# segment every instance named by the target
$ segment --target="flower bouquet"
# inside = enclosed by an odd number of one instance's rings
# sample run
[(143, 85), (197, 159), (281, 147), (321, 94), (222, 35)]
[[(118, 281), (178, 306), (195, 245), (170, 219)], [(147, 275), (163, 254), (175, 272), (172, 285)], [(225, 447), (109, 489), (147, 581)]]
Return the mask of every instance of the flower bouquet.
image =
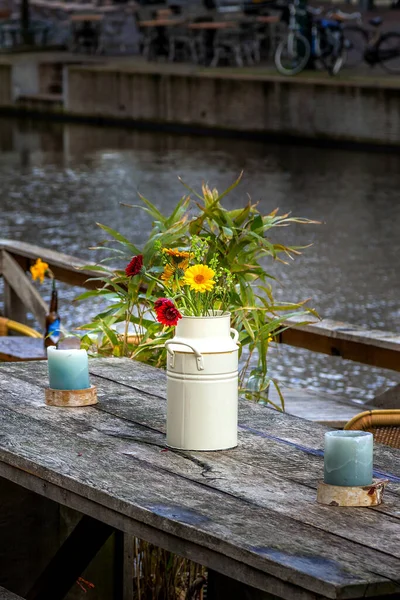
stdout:
[(164, 293), (166, 297), (158, 297), (154, 302), (154, 309), (157, 321), (167, 327), (176, 326), (181, 316), (213, 316), (216, 310), (220, 313), (227, 312), (229, 306), (230, 294), (234, 287), (235, 281), (234, 277), (228, 269), (220, 266), (216, 254), (208, 258), (210, 253), (209, 238), (203, 239), (196, 235), (192, 237), (190, 247), (186, 249), (162, 248), (160, 243), (156, 243), (156, 248), (159, 252), (162, 265), (161, 277), (159, 274), (159, 267), (146, 269), (143, 262), (143, 255), (134, 256), (125, 269), (126, 277), (130, 278), (141, 275), (150, 282), (155, 283)]
[[(107, 256), (98, 264), (85, 267), (102, 273), (94, 278), (98, 288), (86, 292), (78, 299), (103, 298), (106, 307), (82, 328), (88, 333), (82, 339), (82, 346), (101, 356), (126, 356), (160, 367), (166, 366), (169, 341), (180, 332), (182, 322), (224, 316), (239, 333), (239, 389), (242, 395), (254, 401), (268, 403), (279, 409), (284, 409), (284, 400), (277, 383), (268, 370), (267, 358), (270, 346), (287, 326), (287, 318), (304, 315), (303, 323), (316, 313), (301, 301), (275, 301), (273, 285), (275, 279), (268, 271), (268, 262), (273, 261), (283, 266), (300, 254), (301, 248), (287, 246), (273, 238), (279, 231), (293, 223), (307, 224), (315, 222), (274, 211), (262, 215), (256, 203), (247, 200), (242, 207), (229, 210), (223, 206), (224, 197), (239, 183), (240, 178), (229, 189), (221, 193), (204, 185), (200, 194), (193, 190), (178, 202), (169, 215), (164, 215), (147, 199), (140, 195), (142, 204), (130, 206), (135, 210), (145, 210), (152, 220), (152, 227), (148, 238), (141, 248), (118, 232), (105, 225), (99, 225), (109, 238), (94, 249), (100, 252), (107, 252)], [(270, 383), (276, 385), (282, 406), (273, 402), (268, 394)], [(111, 268), (108, 261), (119, 262), (120, 268)]]

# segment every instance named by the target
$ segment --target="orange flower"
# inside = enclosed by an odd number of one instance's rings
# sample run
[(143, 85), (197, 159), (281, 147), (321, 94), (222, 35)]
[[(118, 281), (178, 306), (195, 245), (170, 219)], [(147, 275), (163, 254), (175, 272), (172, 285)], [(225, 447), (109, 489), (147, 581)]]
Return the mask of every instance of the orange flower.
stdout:
[(185, 259), (189, 259), (190, 255), (190, 252), (186, 251), (181, 251), (177, 249), (172, 249), (164, 248), (163, 251), (164, 253), (173, 258)]
[(177, 272), (180, 279), (183, 275), (185, 270), (187, 269), (189, 262), (190, 252), (178, 251), (177, 250), (175, 255), (170, 253), (175, 251), (170, 249), (166, 249), (164, 250), (169, 256), (173, 257), (173, 262), (165, 265), (161, 278), (163, 281), (170, 282), (170, 280), (174, 278)]

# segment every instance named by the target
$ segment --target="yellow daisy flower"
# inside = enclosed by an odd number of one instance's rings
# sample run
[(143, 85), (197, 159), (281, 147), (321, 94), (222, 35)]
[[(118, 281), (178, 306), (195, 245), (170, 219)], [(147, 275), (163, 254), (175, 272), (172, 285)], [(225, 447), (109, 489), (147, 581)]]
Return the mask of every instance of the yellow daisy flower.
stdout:
[(188, 251), (181, 251), (177, 249), (173, 249), (165, 248), (164, 247), (163, 252), (166, 254), (170, 256), (185, 258), (187, 258), (190, 256), (190, 252)]
[(44, 262), (39, 258), (40, 259), (37, 259), (36, 263), (30, 267), (30, 271), (32, 275), (33, 280), (39, 279), (41, 284), (42, 283), (43, 283), (45, 275), (49, 268), (48, 264)]
[(169, 282), (175, 275), (175, 274), (178, 270), (182, 272), (182, 275), (186, 268), (187, 269), (189, 263), (189, 259), (183, 259), (185, 260), (181, 260), (179, 263), (173, 264), (165, 264), (163, 272), (160, 278), (164, 281)]
[(190, 257), (190, 252), (188, 251), (181, 251), (177, 249), (164, 248), (162, 252), (166, 254), (170, 257), (174, 263), (181, 263), (181, 261), (186, 259), (187, 261)]
[(173, 277), (175, 270), (173, 266), (169, 264), (165, 265), (163, 273), (162, 272), (161, 278), (163, 281), (167, 281), (167, 282)]
[(197, 291), (203, 293), (207, 291), (211, 291), (215, 284), (213, 277), (215, 276), (215, 272), (212, 269), (205, 265), (200, 264), (188, 268), (185, 272), (183, 280), (184, 285), (189, 285), (191, 290)]

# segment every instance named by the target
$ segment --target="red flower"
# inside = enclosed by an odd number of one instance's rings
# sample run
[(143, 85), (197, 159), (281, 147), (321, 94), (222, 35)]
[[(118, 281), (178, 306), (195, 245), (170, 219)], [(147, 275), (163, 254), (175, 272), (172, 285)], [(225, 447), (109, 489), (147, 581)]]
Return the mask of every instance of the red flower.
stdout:
[(125, 272), (128, 277), (132, 277), (137, 275), (138, 274), (139, 274), (142, 269), (143, 265), (143, 256), (141, 255), (137, 255), (136, 257), (135, 255), (125, 269)]
[(165, 299), (158, 299), (155, 304), (159, 305), (156, 308), (157, 321), (167, 326), (176, 326), (179, 320), (182, 316), (171, 300)]
[(154, 307), (156, 311), (157, 312), (165, 302), (171, 302), (166, 298), (159, 298), (155, 301), (154, 306)]

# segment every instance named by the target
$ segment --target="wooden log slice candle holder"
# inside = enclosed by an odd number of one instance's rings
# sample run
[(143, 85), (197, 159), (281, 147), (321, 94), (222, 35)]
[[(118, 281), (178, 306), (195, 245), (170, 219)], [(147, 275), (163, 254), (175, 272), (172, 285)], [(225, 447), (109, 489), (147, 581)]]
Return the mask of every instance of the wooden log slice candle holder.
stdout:
[(78, 390), (61, 390), (49, 388), (45, 388), (45, 400), (47, 405), (61, 407), (79, 407), (97, 404), (97, 388), (93, 385), (89, 388)]
[(332, 506), (346, 506), (361, 507), (374, 506), (382, 504), (384, 489), (389, 480), (373, 479), (372, 485), (366, 486), (340, 486), (327, 484), (323, 482), (319, 482), (317, 492), (317, 502), (321, 504)]

